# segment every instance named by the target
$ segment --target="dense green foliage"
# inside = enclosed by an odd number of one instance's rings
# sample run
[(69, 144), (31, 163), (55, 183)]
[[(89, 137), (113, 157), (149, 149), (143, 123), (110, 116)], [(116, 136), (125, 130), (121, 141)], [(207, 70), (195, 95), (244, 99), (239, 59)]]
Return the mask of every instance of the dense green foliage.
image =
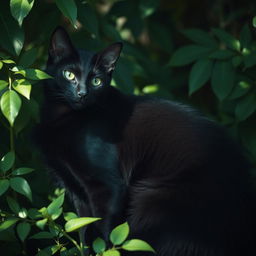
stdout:
[[(37, 255), (52, 255), (61, 251), (61, 255), (78, 255), (84, 251), (77, 234), (69, 233), (100, 219), (94, 218), (78, 218), (64, 196), (64, 191), (51, 185), (45, 168), (31, 138), (33, 128), (39, 120), (39, 106), (42, 100), (42, 89), (38, 81), (50, 78), (43, 70), (47, 57), (47, 51), (50, 35), (57, 25), (62, 25), (68, 29), (76, 46), (96, 52), (112, 42), (124, 41), (124, 49), (114, 74), (113, 84), (127, 93), (148, 94), (191, 104), (213, 119), (226, 126), (232, 135), (242, 144), (253, 164), (256, 165), (256, 45), (255, 34), (256, 20), (253, 16), (256, 10), (256, 2), (251, 0), (238, 1), (224, 0), (215, 1), (179, 0), (125, 0), (121, 1), (109, 0), (49, 0), (45, 1), (27, 0), (2, 0), (0, 8), (0, 119), (0, 154), (2, 158), (0, 163), (0, 250), (7, 255), (36, 255), (30, 251), (32, 247), (43, 249)], [(109, 237), (114, 247), (108, 250), (104, 241), (99, 237), (92, 246), (96, 255), (119, 255), (122, 250), (154, 250), (142, 240), (133, 239), (126, 242), (130, 227), (125, 223), (113, 230)]]

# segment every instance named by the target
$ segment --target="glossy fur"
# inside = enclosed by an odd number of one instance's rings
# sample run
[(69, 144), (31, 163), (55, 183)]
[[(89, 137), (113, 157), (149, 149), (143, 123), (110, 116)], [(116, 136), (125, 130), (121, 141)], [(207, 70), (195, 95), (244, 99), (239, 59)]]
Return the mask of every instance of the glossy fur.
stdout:
[[(146, 240), (155, 248), (158, 256), (247, 256), (255, 254), (254, 219), (254, 198), (249, 179), (249, 165), (241, 153), (239, 148), (228, 136), (224, 130), (189, 107), (168, 101), (152, 98), (125, 95), (110, 85), (111, 75), (121, 50), (121, 44), (117, 43), (97, 54), (75, 49), (65, 31), (58, 27), (53, 34), (49, 51), (47, 70), (55, 79), (45, 82), (45, 101), (42, 112), (42, 120), (37, 132), (37, 139), (47, 163), (59, 183), (66, 188), (80, 216), (103, 217), (102, 221), (94, 225), (87, 235), (89, 241), (98, 236), (107, 239), (109, 233), (114, 226), (128, 220), (131, 228), (131, 237)], [(76, 84), (72, 84), (63, 77), (62, 71), (67, 69), (71, 70), (76, 74), (77, 80)], [(90, 81), (95, 75), (101, 78), (103, 82), (99, 88), (91, 88)], [(142, 252), (123, 254), (126, 255), (153, 255)]]

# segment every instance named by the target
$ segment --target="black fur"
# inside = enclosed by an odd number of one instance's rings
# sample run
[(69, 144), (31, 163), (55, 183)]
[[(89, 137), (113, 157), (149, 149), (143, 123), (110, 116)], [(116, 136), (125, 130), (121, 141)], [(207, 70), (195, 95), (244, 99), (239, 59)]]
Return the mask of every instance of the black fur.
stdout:
[[(168, 101), (158, 99), (125, 95), (110, 85), (111, 75), (122, 48), (120, 43), (114, 44), (100, 53), (96, 54), (75, 49), (64, 29), (58, 27), (53, 34), (49, 51), (47, 70), (54, 78), (45, 84), (45, 101), (42, 113), (42, 120), (37, 132), (37, 140), (48, 164), (56, 175), (58, 182), (66, 188), (80, 215), (102, 217), (103, 221), (96, 223), (88, 233), (92, 239), (99, 235), (106, 239), (114, 226), (128, 220), (131, 228), (131, 236), (146, 240), (156, 249), (157, 255), (184, 256), (247, 256), (255, 255), (254, 234), (254, 196), (249, 179), (249, 165), (236, 144), (230, 139), (225, 130), (187, 106)], [(62, 71), (68, 69), (75, 73), (77, 81), (73, 84), (63, 78)], [(102, 78), (102, 85), (94, 89), (89, 82), (95, 76)], [(144, 252), (136, 253), (132, 252), (124, 255), (152, 255)], [(83, 90), (83, 98), (77, 95)]]

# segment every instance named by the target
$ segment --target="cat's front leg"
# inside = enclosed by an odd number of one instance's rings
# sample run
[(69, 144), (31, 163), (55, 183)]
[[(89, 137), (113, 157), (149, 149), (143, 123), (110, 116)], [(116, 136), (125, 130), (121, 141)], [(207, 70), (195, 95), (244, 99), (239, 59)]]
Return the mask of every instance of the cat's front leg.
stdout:
[(116, 225), (121, 224), (125, 219), (124, 212), (124, 207), (126, 192), (125, 186), (121, 183), (112, 184), (110, 187), (109, 184), (104, 184), (103, 182), (95, 181), (90, 183), (88, 190), (88, 198), (93, 216), (102, 218), (102, 220), (94, 224), (99, 234), (105, 241), (109, 241), (109, 235), (111, 231)]

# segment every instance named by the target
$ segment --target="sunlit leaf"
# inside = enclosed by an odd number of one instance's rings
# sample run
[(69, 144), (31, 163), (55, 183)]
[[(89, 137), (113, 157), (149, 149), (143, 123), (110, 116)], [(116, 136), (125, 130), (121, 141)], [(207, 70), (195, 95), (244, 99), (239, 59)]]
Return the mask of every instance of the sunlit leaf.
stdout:
[(1, 110), (3, 114), (8, 120), (11, 126), (13, 126), (15, 120), (20, 110), (21, 106), (21, 100), (19, 96), (16, 92), (12, 90), (7, 90), (2, 96), (0, 102)]
[(28, 80), (24, 79), (17, 79), (19, 80), (15, 80), (12, 84), (13, 88), (22, 95), (28, 99), (30, 99), (30, 95), (31, 89), (32, 88), (31, 84)]
[(14, 217), (10, 218), (0, 223), (0, 231), (2, 231), (14, 225), (19, 219)]
[(48, 215), (52, 215), (56, 213), (62, 205), (64, 201), (64, 197), (65, 195), (64, 193), (62, 194), (51, 202), (49, 206), (47, 208), (47, 212), (50, 214)]
[(12, 16), (17, 20), (20, 26), (22, 25), (23, 20), (28, 14), (32, 8), (34, 3), (34, 0), (10, 0), (10, 4)]
[(155, 252), (153, 248), (146, 242), (138, 239), (134, 239), (127, 241), (122, 245), (122, 249), (129, 251), (146, 251)]
[(48, 220), (46, 218), (41, 220), (36, 221), (36, 226), (43, 230)]
[(78, 218), (77, 214), (76, 214), (73, 212), (68, 212), (64, 213), (64, 219), (67, 221), (72, 220), (70, 219)]
[(42, 71), (38, 69), (34, 69), (30, 68), (31, 69), (20, 70), (14, 73), (18, 74), (22, 74), (25, 78), (33, 80), (39, 80), (48, 79), (52, 78), (52, 77), (43, 71)]
[(103, 253), (102, 255), (105, 256), (120, 256), (121, 255), (119, 251), (115, 249), (110, 249), (104, 252)]
[(0, 91), (4, 89), (8, 86), (8, 82), (4, 80), (0, 80)]
[(92, 244), (94, 252), (97, 253), (103, 253), (101, 252), (105, 251), (106, 247), (106, 244), (104, 240), (100, 238), (96, 238), (98, 239), (94, 240), (93, 245)]
[(127, 222), (124, 223), (114, 228), (110, 234), (110, 241), (115, 245), (119, 245), (125, 241), (128, 236), (129, 232), (129, 226)]
[(13, 171), (12, 174), (15, 175), (22, 175), (30, 173), (34, 171), (35, 170), (31, 168), (27, 168), (23, 167), (24, 168), (19, 168)]
[(100, 220), (100, 218), (84, 217), (80, 217), (82, 218), (77, 218), (69, 220), (65, 225), (65, 228), (66, 232), (71, 232), (76, 231), (82, 227), (86, 226), (96, 221)]

